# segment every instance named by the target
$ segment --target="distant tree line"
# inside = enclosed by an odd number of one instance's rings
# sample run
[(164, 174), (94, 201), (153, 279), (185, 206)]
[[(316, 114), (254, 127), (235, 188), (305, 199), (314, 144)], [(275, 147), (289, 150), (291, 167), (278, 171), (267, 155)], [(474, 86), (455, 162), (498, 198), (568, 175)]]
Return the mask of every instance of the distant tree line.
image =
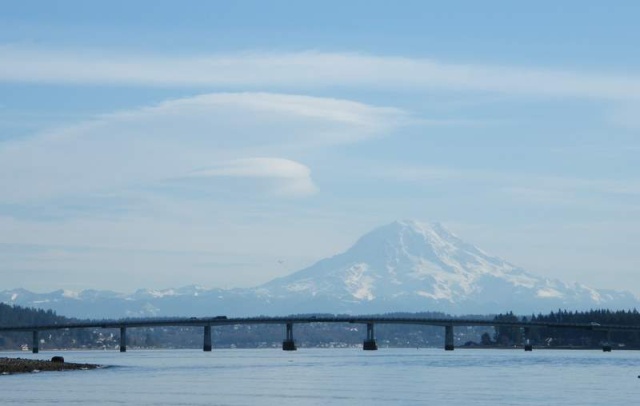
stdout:
[[(606, 331), (560, 328), (532, 328), (529, 332), (528, 337), (533, 345), (555, 348), (593, 348), (601, 346), (606, 343), (619, 347), (626, 347), (636, 349), (640, 349), (640, 334), (636, 332), (612, 331), (609, 335)], [(637, 309), (612, 311), (612, 310), (601, 309), (580, 312), (574, 311), (560, 310), (546, 314), (532, 315), (528, 317), (516, 316), (511, 312), (494, 316), (495, 321), (525, 321), (549, 323), (573, 323), (601, 325), (610, 324), (628, 326), (640, 326), (640, 313)], [(521, 328), (507, 327), (496, 327), (494, 337), (486, 344), (504, 346), (521, 345), (525, 338)]]
[[(310, 347), (350, 347), (360, 346), (366, 334), (366, 326), (361, 324), (302, 323), (294, 325), (294, 337), (299, 348)], [(212, 329), (213, 346), (220, 348), (280, 348), (284, 335), (284, 325), (239, 325), (219, 326)], [(564, 310), (525, 317), (515, 315), (511, 312), (505, 314), (459, 317), (503, 321), (525, 321), (640, 325), (640, 314), (636, 309), (628, 311), (594, 310), (586, 312), (572, 312)], [(133, 348), (201, 348), (203, 340), (203, 327), (174, 326), (165, 327), (131, 328), (127, 330), (128, 347)], [(48, 331), (40, 332), (40, 349), (84, 348), (89, 349), (117, 349), (119, 345), (119, 329), (92, 328)], [(435, 326), (377, 324), (374, 330), (379, 347), (442, 347), (444, 342), (444, 328)], [(470, 326), (454, 328), (456, 346), (512, 347), (522, 345), (524, 338), (522, 329), (509, 327)], [(530, 331), (528, 337), (534, 345), (555, 348), (596, 348), (609, 338), (604, 333), (599, 331), (545, 328), (537, 328)], [(17, 326), (37, 324), (62, 324), (81, 321), (57, 315), (54, 311), (12, 306), (0, 303), (0, 326)], [(31, 347), (31, 332), (0, 333), (0, 350), (16, 350), (25, 344)], [(629, 348), (640, 348), (640, 337), (637, 333), (613, 332), (610, 338), (614, 345)], [(414, 318), (457, 318), (443, 313), (425, 312), (421, 313), (391, 313), (373, 316)], [(316, 314), (316, 316), (334, 316), (325, 314)]]
[[(72, 322), (78, 320), (56, 315), (55, 311), (15, 306), (11, 306), (0, 302), (0, 326), (14, 326), (48, 324), (63, 324)], [(50, 348), (86, 348), (86, 344), (96, 340), (91, 331), (84, 329), (73, 329), (69, 330), (47, 331), (41, 333), (40, 340)], [(0, 334), (0, 349), (9, 350), (13, 350), (20, 349), (22, 345), (28, 345), (30, 349), (32, 342), (31, 332), (6, 332)]]

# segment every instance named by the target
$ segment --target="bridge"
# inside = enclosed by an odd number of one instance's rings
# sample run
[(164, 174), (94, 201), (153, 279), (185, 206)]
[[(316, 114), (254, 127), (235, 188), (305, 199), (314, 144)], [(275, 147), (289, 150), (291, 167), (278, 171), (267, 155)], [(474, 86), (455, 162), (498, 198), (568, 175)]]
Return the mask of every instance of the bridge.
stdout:
[(280, 324), (286, 326), (286, 332), (281, 348), (286, 351), (297, 350), (293, 334), (293, 324), (328, 323), (345, 323), (366, 325), (367, 331), (363, 343), (363, 350), (378, 350), (373, 327), (377, 324), (395, 324), (437, 326), (443, 327), (445, 331), (444, 350), (449, 351), (454, 350), (454, 327), (462, 326), (514, 327), (522, 329), (525, 341), (524, 346), (525, 351), (531, 351), (533, 347), (529, 339), (531, 329), (540, 328), (577, 329), (603, 332), (608, 336), (601, 349), (606, 352), (611, 352), (610, 337), (611, 331), (640, 331), (640, 326), (588, 323), (563, 323), (485, 320), (477, 319), (442, 318), (407, 318), (358, 316), (354, 317), (344, 316), (329, 317), (319, 316), (258, 317), (229, 318), (225, 316), (203, 317), (148, 319), (132, 319), (93, 321), (58, 324), (11, 326), (0, 326), (0, 332), (32, 332), (32, 353), (39, 353), (39, 334), (43, 331), (96, 328), (120, 330), (120, 352), (125, 352), (127, 343), (126, 332), (128, 328), (182, 326), (203, 327), (203, 351), (212, 351), (212, 327), (236, 325)]

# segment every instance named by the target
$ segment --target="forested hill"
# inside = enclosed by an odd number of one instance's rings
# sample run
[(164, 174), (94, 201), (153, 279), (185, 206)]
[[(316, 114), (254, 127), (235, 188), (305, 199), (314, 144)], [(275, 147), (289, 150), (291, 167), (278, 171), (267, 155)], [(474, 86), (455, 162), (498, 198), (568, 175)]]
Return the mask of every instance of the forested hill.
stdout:
[[(0, 303), (0, 326), (16, 326), (31, 325), (54, 324), (62, 324), (70, 322), (74, 320), (63, 316), (58, 316), (54, 311), (14, 306)], [(88, 343), (95, 342), (95, 334), (84, 329), (76, 329), (67, 331), (48, 332), (41, 335), (41, 343), (46, 345), (49, 348), (75, 348), (86, 347)], [(18, 350), (24, 345), (30, 348), (32, 344), (31, 332), (7, 332), (0, 334), (0, 349), (9, 350)]]
[[(607, 340), (619, 347), (640, 348), (640, 335), (636, 332), (613, 331), (608, 337), (606, 332), (569, 329), (547, 328), (536, 328), (531, 330), (529, 337), (534, 345), (553, 347), (597, 347)], [(637, 309), (613, 311), (604, 309), (576, 312), (560, 310), (546, 314), (532, 315), (528, 317), (517, 316), (512, 313), (503, 314), (495, 316), (494, 320), (501, 321), (526, 321), (547, 323), (595, 323), (604, 325), (640, 326), (640, 313)], [(501, 327), (496, 329), (495, 340), (497, 344), (506, 345), (519, 344), (522, 340), (522, 333), (519, 328)]]
[(31, 308), (27, 308), (18, 306), (13, 306), (2, 303), (0, 303), (0, 326), (15, 326), (24, 325), (47, 324), (51, 324), (69, 322), (68, 318), (62, 316), (58, 316), (54, 311)]

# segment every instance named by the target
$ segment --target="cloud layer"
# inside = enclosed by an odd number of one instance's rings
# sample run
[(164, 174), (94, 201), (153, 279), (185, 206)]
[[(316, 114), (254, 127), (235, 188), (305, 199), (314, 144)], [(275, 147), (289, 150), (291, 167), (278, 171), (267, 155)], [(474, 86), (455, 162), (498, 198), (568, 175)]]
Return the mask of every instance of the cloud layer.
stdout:
[(317, 190), (311, 178), (310, 169), (306, 166), (291, 160), (276, 158), (247, 158), (220, 162), (215, 167), (196, 171), (190, 174), (190, 178), (241, 178), (258, 181), (267, 181), (268, 188), (277, 196), (302, 197), (314, 194)]
[(328, 86), (398, 89), (417, 91), (433, 89), (472, 90), (517, 95), (633, 100), (640, 98), (640, 77), (577, 72), (545, 68), (530, 68), (474, 64), (447, 63), (432, 59), (344, 53), (303, 52), (293, 53), (240, 53), (206, 56), (163, 56), (97, 52), (88, 50), (47, 50), (4, 45), (0, 49), (0, 81), (9, 82), (160, 86), (164, 87), (185, 86), (241, 86), (245, 88), (272, 86), (288, 88), (316, 88)]
[[(107, 115), (70, 127), (61, 128), (30, 138), (0, 144), (0, 187), (3, 191), (0, 202), (8, 203), (91, 193), (107, 193), (122, 189), (148, 186), (157, 187), (163, 183), (208, 178), (213, 181), (231, 177), (252, 180), (246, 186), (257, 185), (275, 195), (300, 197), (313, 194), (316, 190), (307, 167), (294, 159), (312, 149), (360, 141), (385, 134), (406, 120), (406, 114), (397, 109), (375, 107), (345, 100), (267, 93), (222, 93), (204, 95), (165, 102), (155, 106)], [(198, 187), (213, 188), (217, 185), (210, 182), (199, 182)]]

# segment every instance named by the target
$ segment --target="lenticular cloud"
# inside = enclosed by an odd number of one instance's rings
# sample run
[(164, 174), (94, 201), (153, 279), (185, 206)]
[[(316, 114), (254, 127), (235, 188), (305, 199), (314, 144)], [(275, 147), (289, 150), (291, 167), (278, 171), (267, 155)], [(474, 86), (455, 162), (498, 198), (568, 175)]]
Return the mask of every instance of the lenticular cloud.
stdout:
[(258, 184), (260, 190), (276, 195), (301, 196), (313, 194), (316, 190), (308, 168), (298, 157), (307, 156), (323, 149), (385, 135), (406, 121), (406, 114), (397, 109), (376, 107), (347, 100), (267, 93), (220, 93), (173, 100), (153, 106), (101, 116), (93, 120), (54, 130), (24, 140), (0, 145), (0, 188), (6, 192), (0, 197), (0, 201), (13, 202), (98, 193), (151, 186), (158, 189), (167, 181), (174, 183), (200, 176), (218, 179), (231, 177), (258, 180), (234, 185), (251, 189)]

